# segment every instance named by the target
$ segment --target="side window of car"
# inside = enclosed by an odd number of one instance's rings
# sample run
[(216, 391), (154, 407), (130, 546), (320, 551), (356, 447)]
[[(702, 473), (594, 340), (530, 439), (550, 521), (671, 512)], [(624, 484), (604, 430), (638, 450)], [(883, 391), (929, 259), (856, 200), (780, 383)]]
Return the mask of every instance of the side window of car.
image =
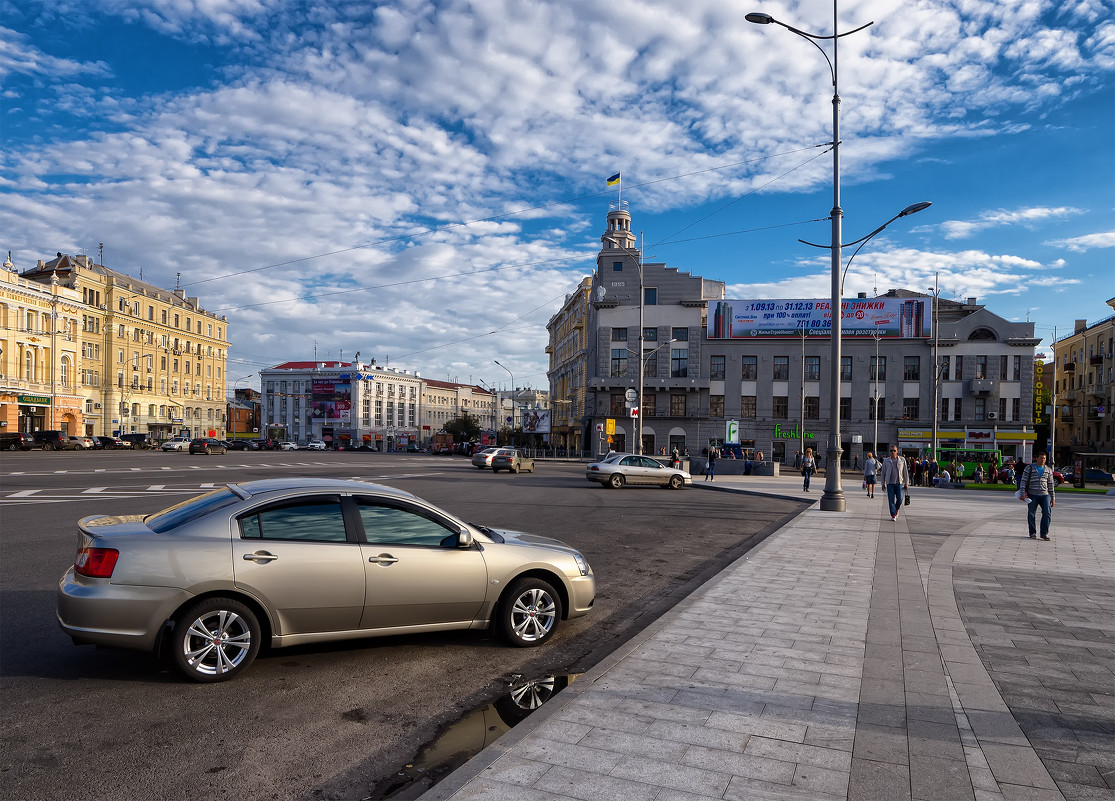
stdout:
[(240, 519), (241, 538), (248, 539), (307, 541), (320, 542), (346, 542), (347, 538), (340, 497), (332, 496), (302, 500), (298, 502), (265, 508)]
[(636, 467), (640, 465), (639, 457), (633, 456), (629, 456), (624, 458), (621, 462), (622, 466), (632, 467)]
[(367, 541), (374, 544), (383, 544), (434, 547), (456, 547), (458, 533), (435, 520), (412, 510), (384, 504), (371, 499), (358, 499), (358, 508)]
[(641, 466), (648, 468), (660, 469), (664, 468), (663, 467), (660, 462), (646, 457), (641, 457)]

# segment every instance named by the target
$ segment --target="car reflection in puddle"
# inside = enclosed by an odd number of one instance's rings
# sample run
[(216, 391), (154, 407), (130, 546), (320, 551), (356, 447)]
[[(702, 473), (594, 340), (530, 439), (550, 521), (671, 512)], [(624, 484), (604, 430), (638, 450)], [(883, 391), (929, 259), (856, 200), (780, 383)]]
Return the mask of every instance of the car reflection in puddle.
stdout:
[(525, 679), (520, 676), (513, 677), (508, 692), (497, 700), (470, 712), (449, 726), (431, 743), (422, 749), (417, 758), (380, 785), (365, 801), (388, 799), (399, 801), (417, 798), (511, 729), (581, 674), (547, 675), (533, 679)]

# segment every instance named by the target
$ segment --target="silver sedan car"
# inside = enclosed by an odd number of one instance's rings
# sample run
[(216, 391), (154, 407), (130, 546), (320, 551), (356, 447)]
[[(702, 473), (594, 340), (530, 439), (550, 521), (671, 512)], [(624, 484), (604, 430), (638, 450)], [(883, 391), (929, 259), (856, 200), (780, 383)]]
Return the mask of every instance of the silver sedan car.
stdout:
[(535, 469), (535, 462), (533, 458), (526, 456), (514, 449), (501, 449), (492, 457), (491, 466), (494, 473), (504, 469), (512, 473), (527, 472), (533, 473)]
[(76, 559), (60, 580), (57, 598), (57, 621), (74, 642), (147, 651), (166, 656), (186, 677), (202, 683), (230, 679), (249, 667), (264, 642), (273, 647), (398, 634), (492, 628), (513, 646), (536, 646), (550, 639), (562, 621), (589, 613), (595, 598), (594, 574), (580, 552), (554, 539), (469, 524), (407, 492), (360, 481), (294, 478), (231, 484), (151, 515), (95, 515), (80, 519)]
[(639, 485), (655, 485), (677, 489), (693, 484), (689, 473), (679, 468), (669, 467), (652, 458), (628, 453), (616, 453), (599, 462), (589, 464), (586, 469), (586, 478), (607, 487), (620, 488), (626, 484)]

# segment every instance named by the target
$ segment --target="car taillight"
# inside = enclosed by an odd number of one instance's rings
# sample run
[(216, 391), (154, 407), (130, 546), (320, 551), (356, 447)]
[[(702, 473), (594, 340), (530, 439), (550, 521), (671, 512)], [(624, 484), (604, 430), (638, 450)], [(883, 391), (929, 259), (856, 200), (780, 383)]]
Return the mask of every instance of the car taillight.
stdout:
[(595, 465), (590, 465), (589, 470), (592, 471), (599, 471), (599, 467)]
[(74, 562), (75, 572), (84, 576), (98, 578), (107, 578), (111, 576), (119, 556), (119, 550), (106, 548), (81, 548), (78, 552)]

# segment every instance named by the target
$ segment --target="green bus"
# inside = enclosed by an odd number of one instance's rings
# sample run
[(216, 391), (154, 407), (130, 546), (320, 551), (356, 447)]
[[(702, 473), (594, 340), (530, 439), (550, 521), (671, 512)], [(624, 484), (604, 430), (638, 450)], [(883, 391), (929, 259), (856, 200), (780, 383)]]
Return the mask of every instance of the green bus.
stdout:
[(993, 482), (997, 471), (1002, 464), (1002, 456), (1001, 451), (994, 449), (981, 449), (950, 447), (937, 447), (937, 461), (942, 470), (945, 466), (964, 464), (963, 478), (969, 481), (973, 479), (978, 464), (983, 466), (985, 482)]

